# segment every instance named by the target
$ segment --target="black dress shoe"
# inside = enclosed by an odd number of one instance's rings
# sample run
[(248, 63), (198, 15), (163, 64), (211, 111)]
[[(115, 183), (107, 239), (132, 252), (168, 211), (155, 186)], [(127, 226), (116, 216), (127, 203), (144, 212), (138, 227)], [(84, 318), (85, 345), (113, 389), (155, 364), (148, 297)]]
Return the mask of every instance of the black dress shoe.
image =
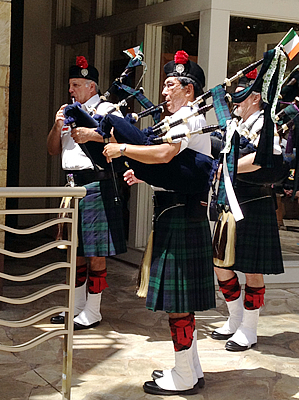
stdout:
[(212, 339), (219, 340), (227, 340), (231, 337), (232, 337), (234, 333), (228, 334), (222, 334), (214, 330), (211, 335)]
[(144, 391), (147, 393), (155, 395), (165, 395), (163, 396), (172, 395), (193, 395), (198, 393), (199, 389), (199, 388), (198, 384), (194, 385), (194, 387), (190, 389), (181, 391), (179, 390), (169, 390), (160, 388), (155, 382), (156, 381), (146, 381), (143, 386)]
[[(160, 378), (164, 376), (163, 374), (163, 370), (154, 370), (151, 375), (151, 377), (155, 380)], [(200, 387), (198, 388), (203, 388), (205, 384), (205, 381), (203, 377), (201, 378), (199, 378), (197, 384)]]
[(53, 324), (64, 324), (65, 318), (65, 317), (61, 315), (59, 315), (51, 317), (50, 322)]
[(93, 328), (99, 325), (100, 323), (100, 321), (98, 321), (94, 323), (89, 325), (83, 325), (76, 322), (74, 322), (74, 331), (88, 329)]
[(225, 349), (229, 351), (235, 351), (233, 352), (243, 351), (247, 350), (256, 345), (256, 343), (255, 343), (251, 345), (246, 346), (242, 346), (231, 340), (229, 340), (225, 345)]

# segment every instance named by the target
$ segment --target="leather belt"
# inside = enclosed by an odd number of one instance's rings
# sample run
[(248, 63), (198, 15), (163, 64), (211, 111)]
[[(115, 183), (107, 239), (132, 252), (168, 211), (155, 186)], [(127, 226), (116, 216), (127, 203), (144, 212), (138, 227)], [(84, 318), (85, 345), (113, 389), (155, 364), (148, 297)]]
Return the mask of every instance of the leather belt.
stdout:
[(73, 174), (75, 184), (79, 186), (82, 186), (90, 183), (99, 181), (104, 180), (112, 179), (112, 172), (104, 170), (94, 171), (96, 170), (90, 169), (85, 169), (83, 170), (65, 170), (66, 175), (69, 174)]
[(239, 185), (239, 181), (237, 184), (236, 191), (236, 195), (239, 202), (267, 197), (271, 197), (273, 193), (273, 189), (269, 185), (265, 186), (261, 186)]
[(154, 206), (158, 209), (158, 213), (160, 213), (168, 208), (171, 208), (177, 205), (185, 205), (185, 215), (189, 220), (200, 221), (204, 220), (207, 216), (207, 201), (201, 200), (202, 194), (187, 194), (175, 192), (161, 191), (156, 191), (153, 197), (154, 201)]

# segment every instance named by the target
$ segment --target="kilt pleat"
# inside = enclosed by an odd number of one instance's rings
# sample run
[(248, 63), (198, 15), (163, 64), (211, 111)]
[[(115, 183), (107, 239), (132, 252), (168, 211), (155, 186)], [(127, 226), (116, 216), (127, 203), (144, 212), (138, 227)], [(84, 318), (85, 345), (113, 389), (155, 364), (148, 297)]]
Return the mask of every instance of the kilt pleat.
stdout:
[(110, 180), (95, 182), (85, 185), (87, 192), (86, 196), (79, 201), (79, 213), (78, 230), (79, 244), (77, 254), (87, 257), (101, 257), (114, 255), (122, 253), (126, 251), (126, 245), (121, 206), (114, 203), (114, 194), (112, 184)]
[(276, 274), (284, 273), (280, 241), (276, 215), (273, 199), (268, 197), (263, 199), (241, 204), (241, 208), (244, 215), (244, 219), (236, 223), (236, 259), (235, 264), (232, 269), (245, 273)]
[(146, 307), (154, 311), (161, 310), (180, 313), (206, 310), (215, 306), (214, 276), (213, 272), (211, 238), (208, 220), (197, 222), (191, 222), (185, 218), (185, 207), (178, 207), (167, 211), (158, 219), (155, 224), (153, 253), (148, 293), (146, 303)]

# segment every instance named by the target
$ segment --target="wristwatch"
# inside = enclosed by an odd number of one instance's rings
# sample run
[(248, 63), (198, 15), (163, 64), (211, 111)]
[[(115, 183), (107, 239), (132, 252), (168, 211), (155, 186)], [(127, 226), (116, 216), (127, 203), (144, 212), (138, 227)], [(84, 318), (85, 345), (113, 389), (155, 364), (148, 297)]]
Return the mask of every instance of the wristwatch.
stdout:
[(120, 153), (123, 157), (124, 155), (124, 153), (126, 149), (127, 145), (128, 144), (125, 143), (121, 144), (120, 149)]

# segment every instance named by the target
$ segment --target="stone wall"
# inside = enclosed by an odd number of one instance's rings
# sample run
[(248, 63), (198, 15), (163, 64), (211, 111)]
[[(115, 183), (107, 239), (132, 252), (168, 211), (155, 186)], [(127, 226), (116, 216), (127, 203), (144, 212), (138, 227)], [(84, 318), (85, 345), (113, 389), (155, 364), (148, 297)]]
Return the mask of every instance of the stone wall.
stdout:
[[(11, 13), (11, 1), (0, 0), (0, 187), (6, 187), (7, 164), (8, 122), (9, 89), (10, 57), (10, 35)], [(4, 232), (0, 232), (0, 246), (3, 247), (4, 243)], [(5, 209), (5, 200), (0, 197), (0, 209)], [(4, 216), (0, 216), (0, 223), (4, 223)]]

